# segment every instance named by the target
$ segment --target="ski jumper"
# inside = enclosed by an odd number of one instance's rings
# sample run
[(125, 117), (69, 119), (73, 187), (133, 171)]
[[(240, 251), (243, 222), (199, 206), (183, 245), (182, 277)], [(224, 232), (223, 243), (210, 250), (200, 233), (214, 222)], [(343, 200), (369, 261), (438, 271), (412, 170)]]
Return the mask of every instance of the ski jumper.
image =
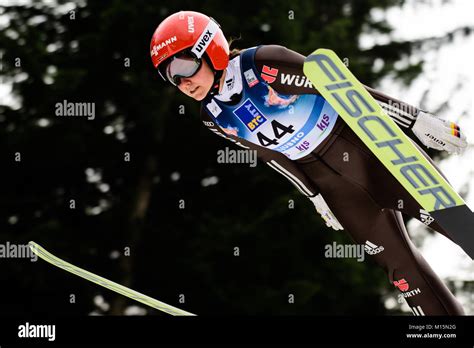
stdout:
[[(202, 101), (201, 120), (211, 131), (247, 149), (256, 151), (259, 159), (284, 176), (305, 196), (314, 197), (320, 192), (338, 220), (356, 243), (365, 245), (366, 251), (385, 271), (391, 284), (397, 288), (410, 307), (414, 315), (463, 315), (464, 311), (458, 301), (434, 272), (410, 240), (401, 213), (416, 218), (452, 240), (449, 235), (421, 207), (344, 122), (335, 111), (313, 87), (303, 73), (304, 56), (280, 46), (270, 45), (247, 49), (229, 62), (222, 91), (217, 95), (209, 95)], [(407, 134), (416, 119), (419, 110), (373, 89), (365, 87), (385, 111)], [(419, 149), (421, 153), (431, 161), (423, 150)]]

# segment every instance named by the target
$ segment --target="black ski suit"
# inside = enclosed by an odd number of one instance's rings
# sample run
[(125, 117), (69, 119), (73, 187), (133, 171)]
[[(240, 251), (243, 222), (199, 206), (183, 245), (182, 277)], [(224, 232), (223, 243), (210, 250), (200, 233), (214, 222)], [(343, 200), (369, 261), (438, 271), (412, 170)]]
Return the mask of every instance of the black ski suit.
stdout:
[[(385, 271), (391, 284), (397, 288), (410, 306), (414, 315), (464, 315), (463, 309), (457, 300), (434, 272), (410, 240), (401, 215), (403, 213), (420, 220), (451, 240), (450, 236), (429, 216), (423, 213), (422, 208), (380, 162), (343, 120), (339, 117), (329, 136), (308, 155), (297, 160), (291, 160), (279, 152), (274, 151), (223, 131), (203, 108), (201, 114), (202, 121), (210, 130), (237, 144), (257, 151), (258, 158), (284, 176), (305, 196), (312, 197), (321, 193), (333, 213), (355, 242), (373, 247), (383, 246), (383, 251), (378, 250), (370, 255)], [(277, 93), (285, 95), (318, 94), (303, 74), (304, 56), (279, 45), (260, 46), (256, 53), (254, 62), (259, 74), (272, 71), (275, 78), (266, 80)], [(367, 87), (368, 90), (390, 116), (404, 131), (408, 132), (415, 121), (419, 110), (406, 104)], [(425, 152), (420, 148), (421, 153), (428, 158)]]

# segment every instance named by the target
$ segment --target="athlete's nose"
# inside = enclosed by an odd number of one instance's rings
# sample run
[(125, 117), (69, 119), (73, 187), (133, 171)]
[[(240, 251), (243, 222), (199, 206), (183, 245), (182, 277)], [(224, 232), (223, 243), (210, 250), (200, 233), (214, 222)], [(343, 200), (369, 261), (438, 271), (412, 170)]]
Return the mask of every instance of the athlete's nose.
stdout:
[(182, 87), (189, 89), (189, 87), (190, 87), (192, 83), (190, 79), (188, 78), (180, 78), (180, 82), (179, 86)]

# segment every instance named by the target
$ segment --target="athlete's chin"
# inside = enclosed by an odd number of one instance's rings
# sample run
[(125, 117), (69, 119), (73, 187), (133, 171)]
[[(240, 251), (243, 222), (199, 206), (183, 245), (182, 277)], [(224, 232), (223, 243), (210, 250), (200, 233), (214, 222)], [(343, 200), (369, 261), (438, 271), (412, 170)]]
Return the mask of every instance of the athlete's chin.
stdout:
[(201, 86), (199, 86), (194, 95), (191, 96), (197, 101), (202, 101), (206, 97), (210, 90), (210, 87), (208, 88)]
[(197, 101), (201, 101), (205, 98), (206, 94), (202, 93), (199, 93), (193, 96), (192, 97)]

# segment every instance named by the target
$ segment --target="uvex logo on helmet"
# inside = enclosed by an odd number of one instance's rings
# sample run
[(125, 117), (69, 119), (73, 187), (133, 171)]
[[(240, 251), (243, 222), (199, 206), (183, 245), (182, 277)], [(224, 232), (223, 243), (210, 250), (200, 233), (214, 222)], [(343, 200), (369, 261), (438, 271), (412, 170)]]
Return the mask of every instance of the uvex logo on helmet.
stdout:
[(219, 29), (218, 24), (211, 20), (201, 34), (191, 51), (199, 58), (201, 58), (201, 57), (206, 50), (209, 45)]
[(194, 33), (194, 18), (195, 17), (191, 16), (186, 17), (188, 18), (188, 33)]
[(196, 51), (200, 53), (205, 49), (206, 43), (210, 41), (212, 37), (213, 34), (208, 30), (200, 41), (198, 42), (196, 48), (195, 46)]

